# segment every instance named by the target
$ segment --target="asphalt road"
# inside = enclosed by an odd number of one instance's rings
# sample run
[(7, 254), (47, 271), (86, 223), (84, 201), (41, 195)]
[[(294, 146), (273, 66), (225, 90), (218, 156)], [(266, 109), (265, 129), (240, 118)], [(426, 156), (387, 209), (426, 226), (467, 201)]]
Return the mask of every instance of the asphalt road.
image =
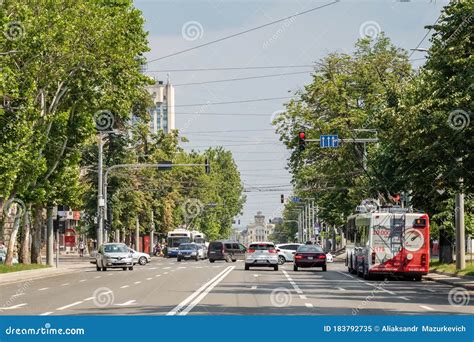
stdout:
[(151, 263), (145, 266), (136, 265), (133, 271), (112, 270), (97, 272), (94, 265), (74, 273), (0, 286), (0, 315), (93, 315), (98, 314), (121, 315), (391, 315), (442, 314), (472, 314), (474, 310), (474, 294), (451, 286), (425, 280), (421, 282), (394, 280), (383, 280), (367, 281), (348, 274), (344, 265), (336, 262), (328, 265), (328, 271), (312, 270), (293, 271), (291, 263), (280, 266), (280, 271), (258, 268), (245, 271), (241, 261), (233, 263), (201, 261), (187, 261), (178, 263), (175, 259), (154, 258)]

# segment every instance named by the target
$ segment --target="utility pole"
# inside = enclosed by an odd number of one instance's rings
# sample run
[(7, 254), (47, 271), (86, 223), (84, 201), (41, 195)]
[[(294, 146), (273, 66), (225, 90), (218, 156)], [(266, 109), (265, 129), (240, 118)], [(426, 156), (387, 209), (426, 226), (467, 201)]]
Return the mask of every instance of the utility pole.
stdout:
[[(462, 192), (463, 182), (463, 178), (459, 179), (460, 192), (455, 195), (455, 216), (456, 238), (456, 270), (461, 270), (466, 267), (465, 260), (465, 235), (464, 212), (464, 195)], [(456, 161), (460, 162), (463, 160), (459, 159)]]
[(151, 224), (150, 235), (149, 250), (151, 256), (153, 254), (154, 238), (155, 225), (154, 224), (154, 213), (152, 209), (151, 214)]
[(48, 266), (53, 266), (54, 262), (54, 238), (53, 217), (53, 205), (52, 207), (51, 205), (47, 207), (47, 246), (46, 261)]
[(98, 190), (97, 207), (98, 217), (97, 222), (98, 220), (97, 237), (97, 249), (101, 246), (103, 242), (103, 210), (104, 206), (103, 187), (103, 137), (102, 132), (99, 133), (98, 154)]
[(135, 250), (138, 251), (139, 251), (139, 219), (137, 215), (136, 221), (135, 238)]

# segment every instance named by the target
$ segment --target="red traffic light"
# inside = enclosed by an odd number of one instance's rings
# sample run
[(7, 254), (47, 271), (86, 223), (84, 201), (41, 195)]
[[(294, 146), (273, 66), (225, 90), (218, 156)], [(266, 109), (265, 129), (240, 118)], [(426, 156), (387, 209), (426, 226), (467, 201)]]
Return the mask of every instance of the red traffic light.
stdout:
[(301, 139), (305, 139), (305, 132), (299, 132), (299, 138)]

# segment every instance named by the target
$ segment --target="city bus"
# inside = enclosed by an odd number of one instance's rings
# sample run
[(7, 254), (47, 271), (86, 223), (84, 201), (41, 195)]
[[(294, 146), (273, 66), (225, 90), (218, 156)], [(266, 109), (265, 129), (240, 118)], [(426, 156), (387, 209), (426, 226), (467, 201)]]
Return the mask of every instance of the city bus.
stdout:
[(191, 231), (191, 235), (192, 239), (193, 242), (199, 244), (208, 246), (206, 245), (209, 243), (207, 243), (205, 234), (198, 231)]
[(385, 275), (402, 276), (408, 279), (419, 281), (429, 272), (430, 233), (429, 218), (427, 214), (413, 212), (412, 210), (398, 207), (378, 208), (370, 212), (359, 207), (359, 212), (348, 217), (346, 228), (346, 265), (350, 273), (369, 279), (374, 275)]
[(182, 228), (178, 228), (174, 230), (167, 233), (167, 249), (166, 256), (169, 257), (177, 257), (178, 252), (178, 248), (181, 243), (188, 243), (193, 242), (192, 239), (192, 235), (190, 231)]

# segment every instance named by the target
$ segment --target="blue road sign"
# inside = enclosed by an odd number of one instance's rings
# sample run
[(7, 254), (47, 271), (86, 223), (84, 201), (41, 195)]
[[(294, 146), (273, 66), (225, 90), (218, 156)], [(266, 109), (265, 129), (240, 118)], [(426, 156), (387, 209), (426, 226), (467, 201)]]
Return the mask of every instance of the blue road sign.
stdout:
[(292, 197), (292, 202), (297, 203), (301, 202), (301, 199), (298, 197)]
[(320, 147), (323, 148), (336, 148), (339, 146), (339, 142), (338, 135), (321, 135), (320, 138)]

